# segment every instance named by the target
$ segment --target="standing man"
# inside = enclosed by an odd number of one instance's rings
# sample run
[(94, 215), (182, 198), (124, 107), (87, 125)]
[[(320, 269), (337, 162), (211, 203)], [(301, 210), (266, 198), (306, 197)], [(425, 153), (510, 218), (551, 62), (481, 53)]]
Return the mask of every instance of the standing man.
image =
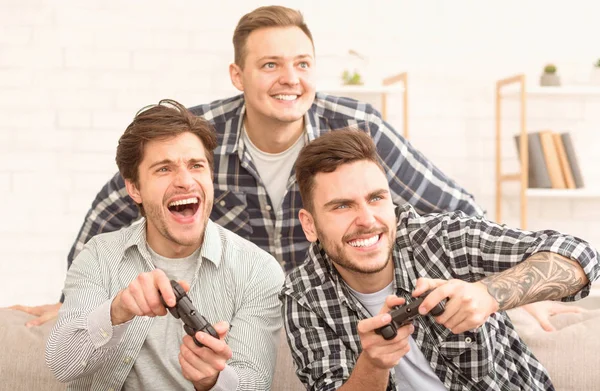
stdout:
[[(554, 390), (545, 370), (518, 336), (503, 310), (542, 300), (575, 300), (589, 295), (590, 283), (600, 276), (599, 254), (584, 241), (552, 231), (531, 232), (512, 229), (460, 212), (441, 214), (419, 215), (410, 204), (395, 207), (384, 168), (371, 138), (361, 130), (340, 130), (322, 136), (303, 148), (296, 163), (296, 175), (304, 205), (299, 218), (310, 245), (307, 261), (288, 275), (280, 296), (283, 303), (284, 323), (300, 380), (312, 391), (471, 390)], [(431, 291), (415, 310), (421, 315), (399, 329), (388, 341), (375, 331), (391, 323), (390, 309)], [(446, 298), (445, 311), (435, 317), (428, 312)]]
[[(68, 272), (64, 289), (65, 300), (47, 344), (46, 359), (57, 379), (69, 382), (69, 390), (112, 389), (137, 389), (256, 390), (269, 390), (275, 366), (277, 338), (281, 325), (281, 308), (277, 295), (283, 283), (283, 271), (273, 257), (252, 243), (209, 220), (213, 203), (213, 150), (216, 146), (216, 137), (210, 124), (175, 101), (164, 100), (138, 114), (119, 140), (116, 160), (128, 193), (143, 217), (140, 222), (118, 231), (94, 236), (77, 256)], [(177, 301), (169, 280), (179, 280), (199, 313), (214, 325), (218, 339), (200, 330), (193, 335), (204, 346), (200, 347), (184, 332), (182, 320), (168, 314), (160, 296), (169, 307), (174, 307)]]

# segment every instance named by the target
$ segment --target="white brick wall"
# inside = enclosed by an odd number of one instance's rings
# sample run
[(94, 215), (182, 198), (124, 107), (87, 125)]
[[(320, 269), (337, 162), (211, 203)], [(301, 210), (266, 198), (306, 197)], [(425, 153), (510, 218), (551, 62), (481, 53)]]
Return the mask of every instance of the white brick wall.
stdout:
[[(190, 106), (237, 93), (229, 81), (227, 67), (232, 58), (231, 35), (239, 17), (263, 3), (256, 1), (229, 0), (214, 2), (149, 0), (145, 2), (50, 0), (0, 1), (0, 252), (0, 306), (19, 303), (38, 304), (57, 300), (65, 276), (66, 256), (96, 192), (115, 173), (114, 153), (118, 138), (138, 108), (168, 96)], [(408, 70), (410, 77), (410, 119), (411, 141), (447, 173), (472, 192), (492, 216), (494, 204), (494, 80), (524, 71), (534, 83), (544, 63), (555, 62), (565, 83), (586, 80), (591, 64), (597, 57), (595, 2), (502, 1), (480, 2), (461, 0), (396, 1), (374, 0), (366, 8), (343, 1), (279, 1), (303, 11), (315, 38), (321, 84), (334, 80), (345, 66), (357, 63), (345, 54), (350, 47), (369, 56), (370, 80)], [(588, 186), (600, 185), (600, 161), (597, 150), (600, 134), (600, 100), (536, 102), (530, 105), (530, 128), (547, 127), (572, 130)], [(600, 200), (530, 200), (530, 229), (550, 227), (578, 234), (596, 244), (600, 243)], [(401, 96), (390, 100), (390, 122), (401, 127)], [(518, 205), (514, 196), (505, 202), (506, 222), (518, 223)], [(506, 162), (517, 168), (513, 141), (508, 133), (504, 141)], [(517, 125), (515, 112), (506, 107), (507, 124)]]

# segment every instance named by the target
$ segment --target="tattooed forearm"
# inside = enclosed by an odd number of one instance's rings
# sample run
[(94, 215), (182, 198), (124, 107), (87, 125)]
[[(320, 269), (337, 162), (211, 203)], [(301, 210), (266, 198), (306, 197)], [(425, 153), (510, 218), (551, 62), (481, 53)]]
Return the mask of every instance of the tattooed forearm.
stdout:
[(542, 300), (555, 300), (575, 293), (588, 283), (588, 279), (578, 263), (562, 256), (548, 252), (542, 252), (533, 255), (518, 265), (498, 274), (487, 277), (480, 281), (486, 286), (489, 293), (498, 302), (500, 311)]

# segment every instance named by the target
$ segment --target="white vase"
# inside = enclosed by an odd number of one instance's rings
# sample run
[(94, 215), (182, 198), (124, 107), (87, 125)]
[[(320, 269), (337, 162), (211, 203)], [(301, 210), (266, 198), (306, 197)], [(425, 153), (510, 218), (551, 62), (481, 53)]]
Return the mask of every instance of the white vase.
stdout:
[(590, 76), (590, 81), (592, 85), (600, 85), (600, 67), (594, 66), (591, 71)]

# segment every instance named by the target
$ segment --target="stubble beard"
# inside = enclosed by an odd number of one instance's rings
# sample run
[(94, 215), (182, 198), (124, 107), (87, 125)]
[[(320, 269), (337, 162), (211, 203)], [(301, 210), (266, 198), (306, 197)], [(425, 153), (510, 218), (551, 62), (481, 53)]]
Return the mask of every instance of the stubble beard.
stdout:
[(362, 268), (359, 262), (353, 262), (345, 253), (345, 251), (342, 244), (332, 243), (316, 226), (317, 235), (324, 249), (332, 263), (336, 264), (336, 265), (354, 273), (367, 275), (379, 273), (387, 267), (392, 260), (393, 246), (393, 241), (387, 228), (381, 235), (389, 236), (389, 246), (385, 262), (372, 268)]

